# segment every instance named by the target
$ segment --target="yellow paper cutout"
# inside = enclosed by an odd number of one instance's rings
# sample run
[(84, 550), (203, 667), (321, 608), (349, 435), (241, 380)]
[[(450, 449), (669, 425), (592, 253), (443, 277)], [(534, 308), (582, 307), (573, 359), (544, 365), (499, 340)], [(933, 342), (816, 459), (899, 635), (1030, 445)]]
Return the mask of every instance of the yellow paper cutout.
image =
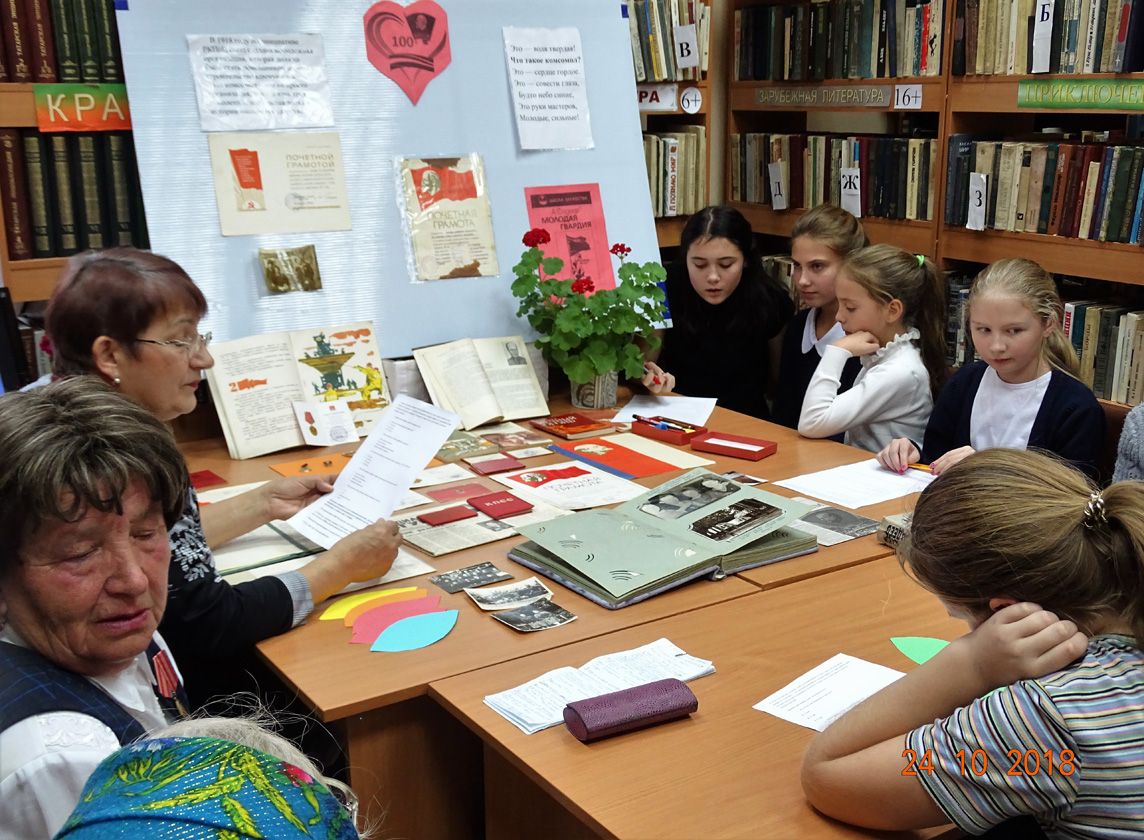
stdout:
[(393, 593), (377, 599), (364, 602), (354, 607), (345, 615), (343, 620), (346, 627), (352, 627), (359, 616), (384, 603), (393, 603), (408, 600), (413, 600), (426, 597), (428, 593), (424, 588), (417, 588), (410, 591)]
[(404, 587), (400, 588), (364, 592), (352, 595), (339, 599), (329, 606), (320, 617), (320, 620), (344, 619), (349, 610), (360, 604), (371, 601), (384, 599), (393, 594), (407, 592), (417, 587)]

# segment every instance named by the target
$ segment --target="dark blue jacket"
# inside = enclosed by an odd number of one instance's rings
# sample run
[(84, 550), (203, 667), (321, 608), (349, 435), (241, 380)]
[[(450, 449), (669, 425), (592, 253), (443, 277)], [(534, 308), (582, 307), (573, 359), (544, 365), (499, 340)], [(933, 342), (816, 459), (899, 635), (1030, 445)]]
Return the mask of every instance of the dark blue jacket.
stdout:
[[(1105, 419), (1103, 411), (1091, 390), (1077, 379), (1054, 369), (1049, 384), (1030, 432), (1028, 448), (1049, 451), (1070, 462), (1093, 478), (1097, 477), (1097, 463), (1102, 451), (1105, 432)], [(949, 451), (970, 444), (970, 425), (974, 400), (987, 366), (986, 362), (978, 361), (961, 368), (945, 385), (938, 397), (926, 429), (922, 455), (923, 462), (929, 463)]]

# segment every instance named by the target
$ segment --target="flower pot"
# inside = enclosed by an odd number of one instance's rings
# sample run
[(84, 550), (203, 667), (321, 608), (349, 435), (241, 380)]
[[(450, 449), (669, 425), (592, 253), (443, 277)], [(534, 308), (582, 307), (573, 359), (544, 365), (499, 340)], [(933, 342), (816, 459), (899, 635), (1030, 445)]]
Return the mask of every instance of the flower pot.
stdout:
[(597, 409), (615, 407), (617, 400), (618, 372), (613, 371), (598, 375), (586, 383), (579, 384), (571, 383), (571, 400), (573, 407), (584, 409)]

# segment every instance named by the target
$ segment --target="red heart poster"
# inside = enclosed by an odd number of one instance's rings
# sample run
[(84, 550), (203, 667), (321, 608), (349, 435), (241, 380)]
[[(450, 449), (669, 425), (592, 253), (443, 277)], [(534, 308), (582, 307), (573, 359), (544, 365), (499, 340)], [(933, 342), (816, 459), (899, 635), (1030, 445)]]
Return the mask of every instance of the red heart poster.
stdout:
[(380, 72), (397, 83), (415, 105), (429, 83), (451, 63), (451, 55), (448, 33), (447, 13), (434, 0), (421, 0), (404, 7), (390, 0), (384, 0), (370, 7), (364, 15), (365, 40), (368, 60)]

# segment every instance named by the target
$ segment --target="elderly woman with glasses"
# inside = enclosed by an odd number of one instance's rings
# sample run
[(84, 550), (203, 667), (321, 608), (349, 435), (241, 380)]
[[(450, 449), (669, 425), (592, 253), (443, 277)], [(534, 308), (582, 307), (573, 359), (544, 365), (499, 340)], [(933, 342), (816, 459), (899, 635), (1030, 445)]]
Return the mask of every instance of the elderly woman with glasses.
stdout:
[[(237, 674), (248, 665), (242, 659), (258, 641), (284, 632), (301, 623), (317, 604), (351, 583), (382, 576), (393, 563), (400, 541), (396, 524), (382, 520), (348, 537), (298, 570), (231, 586), (216, 573), (211, 549), (271, 521), (288, 517), (333, 488), (324, 477), (278, 479), (251, 491), (200, 510), (193, 489), (187, 491), (182, 515), (171, 530), (170, 599), (162, 630), (186, 675), (192, 701), (205, 700), (213, 688), (223, 692), (234, 689), (228, 671)], [(210, 334), (199, 334), (199, 322), (208, 310), (205, 298), (186, 272), (170, 259), (131, 247), (81, 253), (70, 259), (47, 307), (46, 328), (54, 347), (53, 373), (59, 378), (87, 374), (98, 376), (166, 422), (194, 410), (202, 371), (214, 365), (208, 349)]]
[(179, 520), (188, 482), (182, 458), (168, 430), (147, 411), (92, 378), (82, 377), (0, 397), (0, 595), (8, 621), (0, 635), (0, 839), (50, 837), (69, 815), (88, 776), (107, 754), (178, 716), (183, 697), (176, 667), (157, 631), (168, 599), (169, 527)]

